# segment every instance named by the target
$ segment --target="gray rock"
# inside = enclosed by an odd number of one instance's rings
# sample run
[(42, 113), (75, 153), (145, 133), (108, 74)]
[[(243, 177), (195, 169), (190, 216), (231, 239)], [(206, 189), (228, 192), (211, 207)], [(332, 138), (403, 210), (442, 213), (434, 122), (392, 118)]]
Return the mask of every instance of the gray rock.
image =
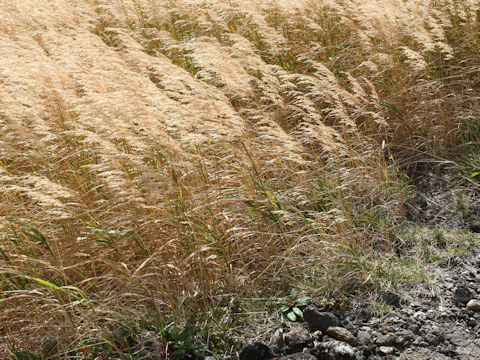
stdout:
[(430, 309), (427, 311), (426, 318), (430, 320), (436, 319), (435, 318), (435, 314), (434, 310)]
[(356, 356), (355, 351), (353, 347), (346, 343), (334, 340), (329, 341), (320, 343), (315, 346), (310, 352), (319, 359), (326, 360), (353, 360)]
[(411, 331), (415, 334), (419, 334), (421, 326), (416, 323), (414, 323), (410, 325), (410, 327)]
[(430, 345), (436, 346), (443, 342), (444, 340), (443, 336), (441, 336), (431, 333), (429, 333), (424, 336), (424, 340)]
[(470, 318), (467, 322), (467, 326), (471, 327), (472, 328), (473, 328), (477, 326), (477, 322), (474, 318)]
[(429, 346), (428, 342), (421, 340), (415, 340), (417, 341), (413, 342), (413, 345), (420, 347), (427, 347)]
[(279, 328), (281, 329), (277, 329), (270, 339), (269, 343), (268, 341), (268, 346), (274, 354), (284, 354), (286, 346), (285, 347), (285, 342), (284, 338), (283, 329)]
[(403, 345), (406, 343), (411, 342), (415, 340), (416, 336), (411, 330), (401, 330), (396, 333), (396, 344)]
[(454, 292), (452, 298), (452, 302), (457, 305), (463, 305), (468, 303), (473, 297), (473, 295), (469, 289), (465, 287), (458, 287)]
[(325, 333), (329, 326), (339, 326), (339, 320), (333, 313), (320, 311), (316, 306), (312, 304), (306, 308), (303, 312), (303, 316), (309, 327), (313, 330), (319, 330)]
[(303, 347), (313, 346), (313, 338), (311, 334), (307, 330), (303, 328), (294, 328), (284, 335), (285, 344), (289, 350), (286, 352), (297, 352), (302, 351)]
[(239, 355), (239, 360), (264, 360), (273, 358), (274, 356), (269, 348), (265, 344), (258, 342), (248, 345), (243, 348)]
[(480, 312), (480, 300), (474, 299), (473, 299), (469, 301), (468, 302), (466, 306), (467, 309), (470, 310), (477, 312)]
[(445, 336), (448, 341), (453, 345), (459, 347), (465, 346), (469, 343), (469, 339), (468, 334), (462, 331), (458, 330), (452, 333), (448, 334)]
[(390, 355), (394, 354), (395, 350), (395, 348), (388, 346), (381, 346), (378, 348), (378, 352), (383, 355)]
[(278, 360), (314, 360), (318, 359), (313, 355), (308, 353), (298, 352), (300, 353), (296, 353), (288, 355), (278, 358)]
[(360, 344), (365, 345), (369, 343), (370, 343), (372, 337), (370, 333), (370, 332), (362, 330), (361, 330), (359, 331), (358, 332), (357, 337)]
[(391, 334), (387, 334), (379, 337), (376, 339), (375, 343), (380, 346), (390, 346), (395, 345), (396, 341), (395, 335)]
[(422, 311), (418, 311), (413, 314), (413, 318), (421, 321), (426, 319), (426, 313)]
[(327, 330), (327, 334), (331, 337), (337, 340), (339, 340), (347, 343), (353, 346), (355, 346), (358, 344), (358, 340), (351, 332), (346, 329), (341, 327), (337, 327), (333, 326), (334, 327), (329, 327)]

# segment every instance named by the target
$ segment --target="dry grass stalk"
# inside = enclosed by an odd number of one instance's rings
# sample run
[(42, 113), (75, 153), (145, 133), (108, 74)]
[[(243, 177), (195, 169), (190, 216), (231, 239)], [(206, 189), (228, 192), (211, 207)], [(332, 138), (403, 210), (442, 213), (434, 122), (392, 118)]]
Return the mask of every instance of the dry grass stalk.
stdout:
[[(384, 159), (391, 153), (402, 167), (412, 165), (419, 155), (440, 156), (461, 143), (462, 129), (479, 111), (478, 39), (479, 5), (474, 1), (378, 1), (298, 1), (294, 7), (287, 1), (234, 0), (180, 1), (135, 0), (127, 1), (34, 0), (17, 2), (0, 2), (0, 185), (0, 336), (20, 348), (37, 349), (46, 338), (60, 338), (59, 351), (69, 351), (94, 333), (100, 339), (118, 324), (146, 319), (152, 323), (181, 322), (218, 305), (220, 300), (281, 294), (293, 283), (319, 296), (355, 290), (372, 276), (360, 260), (379, 246), (388, 246), (388, 229), (402, 211), (406, 191), (393, 166)], [(336, 266), (340, 263), (358, 265), (355, 269)]]

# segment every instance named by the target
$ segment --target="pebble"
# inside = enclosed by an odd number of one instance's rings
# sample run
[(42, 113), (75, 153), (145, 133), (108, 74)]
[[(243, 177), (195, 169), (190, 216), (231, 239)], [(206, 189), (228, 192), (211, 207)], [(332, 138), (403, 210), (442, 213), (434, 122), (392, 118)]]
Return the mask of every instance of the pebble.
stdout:
[(378, 348), (378, 352), (384, 355), (391, 355), (395, 352), (395, 348), (394, 348), (390, 346), (381, 346)]
[(468, 303), (473, 297), (473, 295), (470, 290), (466, 287), (458, 287), (454, 292), (452, 298), (452, 302), (458, 305), (460, 305)]
[(306, 329), (302, 328), (296, 328), (286, 333), (284, 337), (285, 343), (289, 350), (293, 352), (300, 351), (305, 347), (313, 345), (313, 337)]
[(353, 347), (346, 343), (334, 340), (329, 340), (331, 341), (323, 342), (318, 344), (313, 348), (311, 352), (319, 359), (332, 359), (351, 360), (355, 359), (355, 352)]
[(355, 347), (358, 343), (358, 339), (348, 330), (344, 328), (340, 327), (329, 327), (327, 330), (327, 334), (333, 338), (347, 343)]
[(472, 328), (476, 326), (477, 326), (477, 321), (475, 319), (471, 319), (467, 321), (467, 326), (472, 327)]
[(480, 312), (480, 300), (474, 299), (473, 299), (469, 301), (466, 306), (467, 309), (470, 310), (477, 312)]
[(370, 343), (372, 336), (370, 332), (370, 331), (359, 330), (357, 336), (358, 342), (363, 345)]
[(381, 336), (375, 340), (376, 344), (380, 346), (390, 346), (395, 344), (396, 343), (396, 339), (394, 335), (392, 334), (386, 334), (388, 335)]
[(444, 340), (442, 336), (439, 336), (432, 333), (428, 333), (430, 334), (425, 335), (424, 340), (430, 345), (436, 346), (438, 345)]

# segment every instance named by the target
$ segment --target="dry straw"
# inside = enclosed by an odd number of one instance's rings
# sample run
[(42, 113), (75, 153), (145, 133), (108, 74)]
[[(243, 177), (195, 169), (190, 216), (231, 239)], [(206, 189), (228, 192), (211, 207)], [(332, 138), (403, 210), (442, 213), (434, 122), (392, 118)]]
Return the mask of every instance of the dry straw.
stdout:
[[(396, 167), (406, 168), (444, 154), (461, 143), (464, 126), (479, 113), (478, 49), (479, 7), (476, 1), (355, 0), (339, 1), (256, 1), (62, 0), (0, 1), (0, 319), (0, 358), (9, 348), (38, 350), (48, 338), (60, 341), (56, 351), (63, 355), (92, 338), (116, 351), (124, 350), (106, 335), (121, 323), (137, 334), (140, 345), (143, 333), (131, 324), (195, 321), (227, 300), (232, 304), (254, 297), (280, 296), (294, 286), (318, 297), (338, 295), (374, 285), (372, 273), (380, 264), (373, 251), (389, 249), (389, 231), (402, 212), (406, 191)], [(234, 309), (217, 316), (232, 322)], [(139, 347), (142, 356), (153, 350)]]

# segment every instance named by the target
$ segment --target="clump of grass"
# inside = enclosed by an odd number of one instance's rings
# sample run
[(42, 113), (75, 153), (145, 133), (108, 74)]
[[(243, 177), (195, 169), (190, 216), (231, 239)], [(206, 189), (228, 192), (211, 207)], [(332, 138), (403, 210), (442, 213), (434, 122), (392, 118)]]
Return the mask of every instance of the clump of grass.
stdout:
[[(47, 338), (56, 341), (55, 354), (67, 357), (89, 347), (97, 352), (149, 356), (176, 339), (164, 336), (161, 324), (174, 324), (178, 337), (187, 325), (209, 324), (210, 334), (242, 333), (237, 319), (255, 311), (247, 299), (284, 298), (295, 287), (318, 297), (341, 296), (397, 282), (407, 276), (389, 265), (395, 261), (378, 262), (378, 251), (386, 254), (396, 249), (390, 234), (401, 218), (410, 193), (403, 170), (415, 171), (435, 163), (439, 157), (454, 156), (463, 143), (463, 129), (474, 129), (478, 113), (478, 4), (474, 1), (345, 1), (299, 1), (293, 6), (280, 1), (153, 1), (149, 0), (84, 2), (38, 0), (18, 2), (0, 9), (0, 33), (2, 74), (0, 124), (0, 320), (2, 332), (14, 350), (40, 354)], [(182, 350), (194, 352), (200, 337), (208, 349), (210, 337), (196, 333)]]

